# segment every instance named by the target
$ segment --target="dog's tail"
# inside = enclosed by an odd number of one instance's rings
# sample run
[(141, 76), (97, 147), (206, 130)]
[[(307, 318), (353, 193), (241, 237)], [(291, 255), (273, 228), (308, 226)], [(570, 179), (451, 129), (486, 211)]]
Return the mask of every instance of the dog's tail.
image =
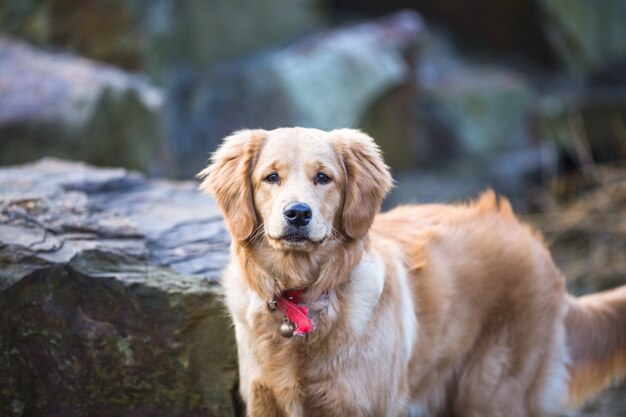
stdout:
[(579, 298), (568, 297), (569, 308), (566, 317), (567, 340), (570, 356), (570, 368), (571, 378), (569, 390), (569, 401), (571, 405), (579, 405), (587, 398), (598, 392), (613, 381), (626, 375), (626, 285), (615, 289), (584, 296)]

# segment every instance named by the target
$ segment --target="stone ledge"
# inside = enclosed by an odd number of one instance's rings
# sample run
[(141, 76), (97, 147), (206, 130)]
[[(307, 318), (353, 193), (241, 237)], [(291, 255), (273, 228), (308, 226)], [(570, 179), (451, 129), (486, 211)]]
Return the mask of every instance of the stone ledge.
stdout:
[(236, 353), (233, 333), (220, 300), (221, 288), (217, 283), (218, 275), (228, 256), (228, 237), (217, 207), (212, 199), (197, 192), (195, 183), (147, 179), (138, 174), (119, 169), (103, 169), (66, 161), (45, 159), (34, 163), (0, 169), (0, 308), (3, 312), (0, 327), (0, 414), (10, 416), (152, 416), (231, 416), (235, 415)]

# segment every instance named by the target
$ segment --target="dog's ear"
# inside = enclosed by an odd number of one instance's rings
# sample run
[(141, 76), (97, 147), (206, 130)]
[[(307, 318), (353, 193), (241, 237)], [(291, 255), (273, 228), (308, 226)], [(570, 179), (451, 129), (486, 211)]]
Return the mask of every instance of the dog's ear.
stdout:
[(240, 241), (247, 239), (253, 232), (257, 224), (257, 218), (254, 206), (251, 179), (251, 173), (258, 154), (266, 136), (266, 130), (243, 130), (235, 133), (224, 139), (223, 143), (211, 156), (210, 164), (197, 175), (202, 181), (199, 189), (212, 193), (215, 197), (225, 218), (229, 231), (235, 240)]
[(342, 158), (346, 173), (345, 188), (345, 198), (342, 216), (342, 224), (344, 233), (352, 239), (358, 239), (364, 237), (371, 226), (375, 216), (379, 210), (383, 199), (392, 187), (392, 178), (389, 171), (389, 167), (384, 164), (380, 150), (371, 137), (357, 130), (349, 129), (340, 129), (332, 132), (334, 145)]

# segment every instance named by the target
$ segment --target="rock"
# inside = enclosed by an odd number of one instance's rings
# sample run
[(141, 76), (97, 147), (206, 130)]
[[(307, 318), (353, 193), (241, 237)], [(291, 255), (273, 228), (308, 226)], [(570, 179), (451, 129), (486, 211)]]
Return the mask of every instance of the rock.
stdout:
[(529, 187), (534, 185), (542, 174), (554, 172), (556, 157), (553, 142), (539, 140), (532, 121), (539, 95), (531, 81), (525, 74), (503, 66), (479, 64), (461, 57), (440, 32), (431, 31), (418, 56), (415, 71), (417, 91), (411, 97), (412, 116), (405, 118), (411, 121), (405, 131), (410, 132), (408, 141), (399, 141), (395, 135), (374, 135), (384, 152), (386, 159), (396, 171), (394, 176), (398, 181), (389, 201), (396, 204), (408, 201), (430, 202), (453, 201), (475, 195), (489, 186), (510, 198), (517, 209), (526, 209), (525, 197)]
[(607, 0), (600, 2), (592, 2), (584, 0), (540, 0), (539, 3), (547, 17), (545, 25), (547, 33), (554, 47), (571, 72), (579, 76), (593, 76), (621, 65), (622, 73), (626, 62), (626, 28), (623, 23), (626, 19), (626, 4), (620, 0)]
[(418, 106), (428, 115), (435, 115), (441, 119), (440, 123), (448, 126), (462, 152), (472, 155), (480, 155), (491, 154), (498, 151), (515, 149), (527, 146), (530, 136), (526, 123), (529, 111), (535, 102), (536, 94), (530, 82), (524, 74), (501, 66), (477, 64), (464, 60), (446, 43), (445, 38), (440, 35), (433, 36), (422, 52), (418, 69), (418, 82), (422, 92)]
[(165, 140), (162, 124), (162, 113), (163, 99), (160, 91), (142, 79), (91, 61), (66, 55), (46, 53), (23, 44), (0, 38), (0, 156), (0, 164), (19, 163), (47, 155), (75, 158), (103, 165), (120, 165), (154, 173), (167, 173), (167, 161), (164, 155)]
[(171, 115), (171, 135), (176, 137), (176, 154), (179, 161), (186, 161), (178, 175), (185, 176), (197, 171), (205, 161), (205, 155), (197, 153), (197, 149), (214, 149), (224, 136), (241, 127), (271, 128), (296, 125), (324, 129), (359, 125), (369, 108), (379, 98), (397, 87), (411, 82), (412, 73), (404, 55), (415, 48), (424, 29), (422, 21), (417, 14), (405, 12), (377, 21), (317, 34), (283, 48), (222, 66), (207, 75), (190, 73), (178, 75), (169, 90), (168, 102)]
[(283, 44), (321, 28), (326, 19), (324, 3), (319, 0), (300, 0), (296, 3), (289, 0), (271, 0), (262, 2), (247, 0), (235, 2), (224, 0), (207, 2), (200, 0), (181, 0), (174, 2), (170, 0), (140, 0), (132, 2), (137, 18), (141, 20), (146, 44), (146, 70), (166, 83), (170, 80), (176, 79), (179, 72), (194, 71), (201, 73), (209, 71), (216, 65), (241, 58), (245, 56)]
[(419, 134), (419, 119), (421, 115), (414, 104), (418, 93), (413, 79), (409, 79), (410, 81), (391, 89), (372, 103), (358, 125), (358, 127), (366, 132), (375, 139), (383, 151), (386, 163), (395, 169), (414, 169), (417, 161), (422, 161), (422, 154), (415, 146), (415, 139)]
[(534, 98), (534, 93), (520, 76), (514, 73), (510, 73), (494, 68), (475, 68), (453, 79), (448, 79), (435, 86), (427, 88), (421, 105), (436, 109), (435, 111), (448, 121), (463, 150), (472, 155), (481, 155), (524, 146), (529, 140), (525, 125), (525, 120)]
[(198, 193), (194, 182), (153, 181), (123, 169), (100, 169), (73, 162), (45, 159), (34, 163), (0, 169), (0, 375), (0, 415), (11, 417), (26, 416), (235, 416), (236, 354), (234, 335), (222, 305), (218, 276), (228, 257), (228, 236), (214, 200)]

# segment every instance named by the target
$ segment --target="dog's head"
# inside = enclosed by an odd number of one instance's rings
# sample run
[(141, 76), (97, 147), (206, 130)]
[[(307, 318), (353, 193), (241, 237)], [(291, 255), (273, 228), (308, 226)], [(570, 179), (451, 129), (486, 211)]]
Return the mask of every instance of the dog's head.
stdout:
[(257, 130), (240, 131), (226, 138), (221, 146), (212, 156), (210, 165), (199, 174), (203, 181), (200, 188), (214, 193), (233, 239), (240, 242), (248, 242), (263, 239), (277, 250), (312, 251), (329, 241), (348, 239), (356, 240), (365, 236), (384, 197), (391, 187), (392, 182), (388, 167), (383, 163), (379, 149), (370, 137), (356, 130), (344, 129), (327, 132), (314, 129), (284, 128), (271, 131)]

